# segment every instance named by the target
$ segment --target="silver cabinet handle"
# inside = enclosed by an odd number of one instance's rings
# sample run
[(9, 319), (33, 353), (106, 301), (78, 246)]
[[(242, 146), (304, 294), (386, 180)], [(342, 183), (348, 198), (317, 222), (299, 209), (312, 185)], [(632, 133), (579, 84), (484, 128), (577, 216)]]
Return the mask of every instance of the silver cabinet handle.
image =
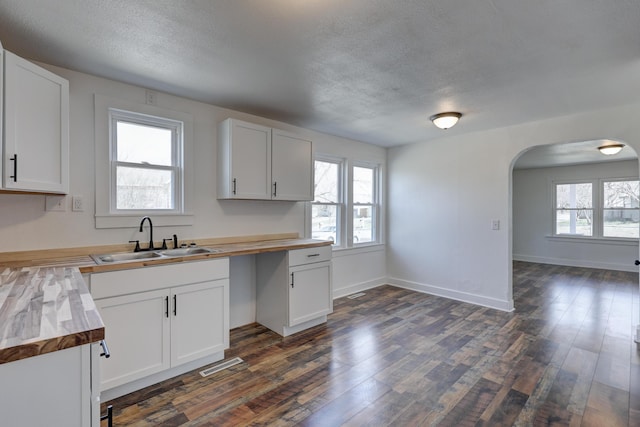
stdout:
[(102, 347), (103, 351), (100, 355), (101, 357), (104, 356), (105, 358), (109, 358), (110, 357), (110, 353), (107, 345), (105, 340), (104, 339), (100, 341), (100, 346)]
[(318, 253), (314, 253), (316, 254), (311, 254), (307, 255), (308, 258), (320, 256), (320, 254)]

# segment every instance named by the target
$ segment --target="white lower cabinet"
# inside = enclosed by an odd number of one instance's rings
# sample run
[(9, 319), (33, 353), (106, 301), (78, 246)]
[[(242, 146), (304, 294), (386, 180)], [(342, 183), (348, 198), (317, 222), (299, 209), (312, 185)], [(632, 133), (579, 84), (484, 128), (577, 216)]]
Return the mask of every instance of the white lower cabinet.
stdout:
[(333, 311), (332, 299), (331, 246), (261, 254), (257, 255), (257, 288), (256, 321), (283, 336), (287, 336), (326, 321), (327, 315)]
[[(109, 344), (111, 358), (102, 361), (101, 382), (103, 391), (128, 384), (211, 356), (216, 360), (222, 359), (229, 344), (229, 275), (228, 258), (185, 263), (93, 274), (91, 278), (91, 291), (104, 323), (106, 339)], [(203, 364), (215, 361), (209, 358)]]
[(83, 345), (40, 355), (0, 365), (0, 425), (8, 427), (36, 426), (99, 427), (99, 385), (95, 383), (96, 376), (92, 374), (92, 362), (95, 369), (100, 360), (98, 343)]

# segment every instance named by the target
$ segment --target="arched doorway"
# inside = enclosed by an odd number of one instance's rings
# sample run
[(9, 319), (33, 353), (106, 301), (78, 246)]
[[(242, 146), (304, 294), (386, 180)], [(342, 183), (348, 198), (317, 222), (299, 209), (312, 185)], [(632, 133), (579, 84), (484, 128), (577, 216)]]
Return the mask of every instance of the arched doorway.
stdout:
[[(511, 260), (626, 271), (636, 271), (633, 261), (638, 257), (638, 176), (638, 156), (634, 149), (626, 144), (620, 152), (614, 155), (603, 155), (597, 147), (621, 142), (600, 139), (585, 141), (533, 146), (519, 153), (512, 162), (510, 180), (510, 218), (511, 222), (510, 245)], [(635, 194), (623, 194), (623, 185), (635, 185)], [(513, 295), (513, 272), (510, 273), (511, 291)]]

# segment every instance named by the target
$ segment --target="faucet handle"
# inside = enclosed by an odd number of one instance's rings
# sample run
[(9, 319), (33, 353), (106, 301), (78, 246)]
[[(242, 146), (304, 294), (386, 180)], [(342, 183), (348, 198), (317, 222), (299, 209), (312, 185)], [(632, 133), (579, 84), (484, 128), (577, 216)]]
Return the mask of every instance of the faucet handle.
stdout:
[(168, 249), (167, 243), (165, 242), (170, 241), (174, 240), (171, 238), (170, 238), (163, 238), (163, 241), (161, 249), (165, 250)]
[(131, 243), (136, 243), (136, 245), (134, 249), (134, 252), (139, 252), (141, 249), (139, 245), (139, 240), (132, 240), (128, 242)]

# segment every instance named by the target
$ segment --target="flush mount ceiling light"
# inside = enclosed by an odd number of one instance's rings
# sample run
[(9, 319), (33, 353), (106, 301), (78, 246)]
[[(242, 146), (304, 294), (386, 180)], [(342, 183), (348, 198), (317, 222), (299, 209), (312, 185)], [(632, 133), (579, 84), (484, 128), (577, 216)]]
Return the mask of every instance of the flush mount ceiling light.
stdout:
[(436, 114), (430, 117), (430, 119), (434, 124), (437, 127), (444, 130), (448, 129), (454, 126), (458, 121), (461, 118), (462, 114), (458, 112), (445, 112), (443, 113)]
[(614, 155), (620, 152), (624, 146), (624, 144), (618, 143), (614, 143), (612, 144), (606, 144), (598, 147), (598, 149), (602, 154), (607, 155)]

